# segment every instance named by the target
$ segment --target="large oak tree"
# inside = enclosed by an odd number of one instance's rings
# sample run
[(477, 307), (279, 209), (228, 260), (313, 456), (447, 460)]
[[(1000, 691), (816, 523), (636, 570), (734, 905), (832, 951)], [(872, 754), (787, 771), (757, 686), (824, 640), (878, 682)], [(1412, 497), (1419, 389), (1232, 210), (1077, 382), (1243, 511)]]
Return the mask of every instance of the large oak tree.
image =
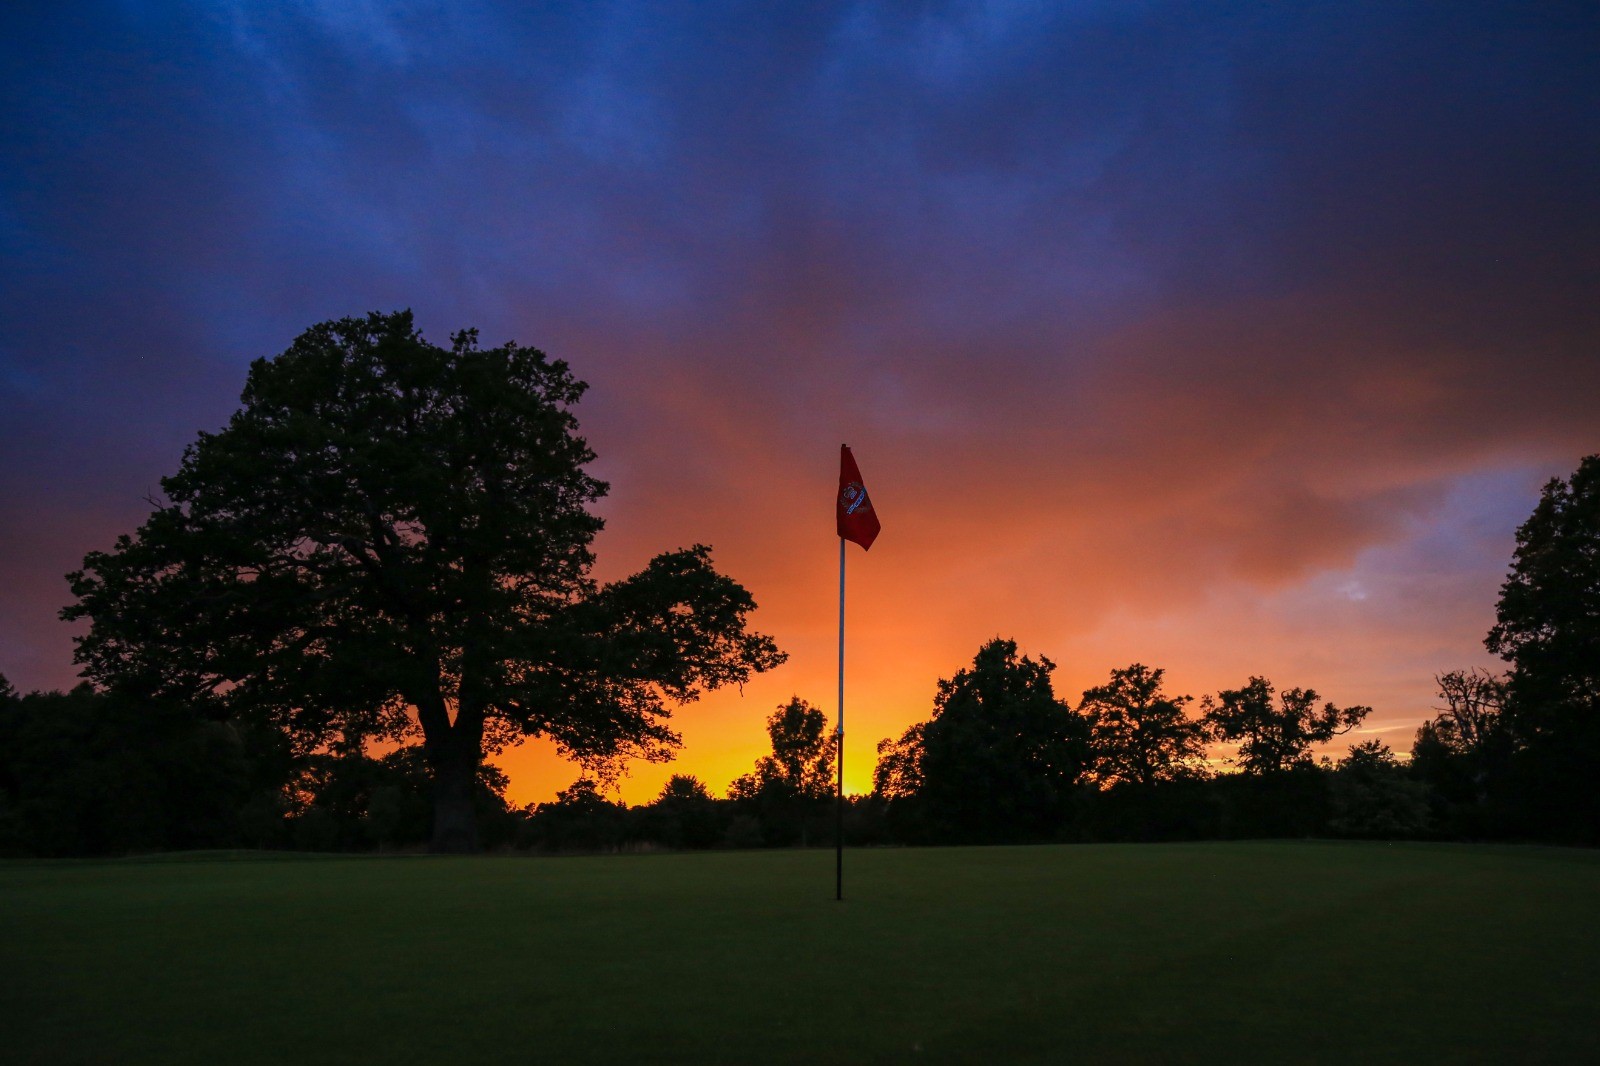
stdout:
[(252, 363), (240, 408), (222, 432), (199, 434), (144, 525), (68, 577), (77, 601), (63, 617), (91, 621), (76, 653), (88, 677), (105, 686), (278, 727), (303, 751), (375, 738), (401, 741), (420, 732), (435, 786), (434, 848), (458, 851), (477, 847), (471, 795), (482, 756), (526, 736), (548, 735), (565, 754), (591, 765), (668, 757), (680, 740), (669, 725), (670, 706), (783, 661), (772, 640), (746, 625), (755, 602), (743, 587), (715, 570), (703, 545), (661, 554), (634, 576), (603, 586), (591, 579), (591, 541), (603, 524), (590, 508), (608, 489), (583, 469), (594, 458), (570, 410), (586, 389), (563, 362), (514, 344), (483, 350), (472, 329), (456, 334), (449, 349), (428, 343), (405, 312), (324, 323), (304, 332), (284, 354)]

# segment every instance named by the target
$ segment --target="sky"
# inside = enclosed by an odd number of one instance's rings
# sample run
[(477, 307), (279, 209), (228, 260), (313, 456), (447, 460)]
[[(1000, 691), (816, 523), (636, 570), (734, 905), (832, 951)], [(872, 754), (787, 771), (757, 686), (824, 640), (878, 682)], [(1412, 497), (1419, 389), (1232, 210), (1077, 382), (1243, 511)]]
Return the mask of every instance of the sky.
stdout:
[[(700, 542), (759, 602), (752, 621), (791, 655), (781, 669), (677, 711), (684, 747), (675, 765), (635, 767), (620, 796), (647, 802), (670, 772), (694, 773), (718, 792), (766, 749), (765, 716), (794, 694), (834, 713), (838, 555), (832, 517), (839, 443), (851, 444), (884, 526), (875, 546), (849, 555), (847, 788), (869, 789), (875, 743), (930, 715), (934, 689), (997, 635), (1056, 662), (1056, 692), (1069, 700), (1133, 661), (1165, 669), (1169, 690), (1199, 697), (1259, 676), (1375, 708), (1362, 730), (1402, 752), (1435, 705), (1434, 674), (1493, 662), (1481, 647), (1516, 539), (1542, 485), (1600, 449), (1600, 12), (1592, 3), (902, 3), (138, 2), (5, 4), (0, 33), (0, 670), (22, 691), (75, 683), (64, 573), (139, 524), (185, 445), (235, 411), (247, 366), (323, 320), (408, 307), (435, 342), (466, 326), (564, 358), (592, 387), (576, 413), (609, 485), (596, 575), (624, 577), (659, 551)], [(516, 803), (548, 799), (577, 775), (538, 742), (501, 756)]]

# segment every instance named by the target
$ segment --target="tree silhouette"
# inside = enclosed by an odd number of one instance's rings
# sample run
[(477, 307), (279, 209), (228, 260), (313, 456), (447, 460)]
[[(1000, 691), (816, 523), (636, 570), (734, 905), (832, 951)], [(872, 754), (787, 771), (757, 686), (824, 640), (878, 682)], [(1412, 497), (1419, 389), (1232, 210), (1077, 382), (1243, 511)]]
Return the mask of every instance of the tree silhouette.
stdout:
[(18, 696), (0, 680), (0, 854), (81, 855), (231, 845), (236, 838), (238, 809), (247, 800), (252, 768), (238, 731), (229, 723), (199, 720), (183, 706), (143, 704), (81, 684), (69, 692), (35, 692)]
[(1279, 773), (1293, 768), (1311, 765), (1310, 746), (1323, 743), (1356, 727), (1371, 711), (1370, 707), (1356, 705), (1341, 709), (1328, 702), (1319, 711), (1315, 705), (1320, 696), (1315, 690), (1295, 688), (1278, 693), (1268, 680), (1253, 676), (1242, 689), (1221, 691), (1215, 700), (1207, 696), (1203, 702), (1204, 716), (1218, 740), (1239, 745), (1235, 761), (1246, 774), (1259, 775)]
[(624, 842), (627, 832), (627, 808), (609, 800), (602, 794), (602, 783), (594, 777), (580, 776), (573, 784), (557, 793), (556, 800), (536, 805), (531, 812), (538, 843), (548, 850), (607, 851), (616, 849)]
[(652, 838), (669, 847), (707, 848), (718, 842), (724, 831), (717, 803), (704, 783), (692, 775), (675, 774), (670, 777), (656, 798), (646, 810), (646, 827)]
[(767, 728), (773, 754), (760, 757), (752, 773), (737, 779), (730, 787), (730, 796), (736, 799), (747, 798), (767, 789), (778, 788), (798, 797), (824, 800), (834, 795), (833, 773), (836, 737), (827, 730), (826, 714), (795, 695), (768, 717)]
[(482, 350), (472, 329), (456, 334), (448, 350), (426, 342), (405, 312), (324, 323), (305, 332), (278, 358), (252, 363), (239, 410), (221, 432), (200, 434), (144, 525), (68, 577), (78, 601), (63, 616), (92, 622), (76, 653), (89, 678), (116, 689), (201, 706), (213, 715), (270, 723), (307, 752), (339, 738), (399, 740), (420, 731), (434, 782), (434, 849), (475, 849), (472, 795), (482, 756), (526, 736), (544, 735), (595, 773), (625, 756), (664, 760), (677, 745), (668, 706), (782, 662), (774, 643), (745, 625), (755, 602), (744, 588), (714, 570), (705, 546), (662, 554), (634, 576), (600, 587), (590, 577), (592, 539), (603, 523), (588, 509), (608, 488), (583, 470), (593, 457), (570, 411), (585, 389), (563, 362), (513, 344)]
[(676, 774), (671, 775), (654, 801), (657, 804), (711, 802), (713, 799), (706, 785), (697, 777), (692, 775)]
[(874, 793), (886, 800), (895, 801), (913, 798), (923, 785), (922, 764), (925, 723), (918, 723), (908, 728), (898, 739), (886, 738), (876, 744), (877, 760), (874, 769)]
[(1184, 709), (1193, 699), (1188, 695), (1168, 696), (1162, 690), (1164, 671), (1136, 663), (1124, 669), (1112, 671), (1108, 683), (1084, 691), (1078, 712), (1091, 721), (1096, 777), (1106, 783), (1135, 783), (1143, 786), (1204, 772), (1206, 723), (1188, 716)]
[(1422, 834), (1430, 826), (1426, 786), (1408, 776), (1390, 748), (1379, 739), (1374, 738), (1351, 746), (1346, 757), (1339, 762), (1333, 774), (1329, 828), (1340, 835), (1381, 838), (1410, 837)]
[(1513, 738), (1522, 749), (1518, 757), (1523, 791), (1541, 821), (1561, 836), (1600, 843), (1600, 729), (1600, 454), (1585, 457), (1569, 480), (1553, 479), (1545, 485), (1534, 511), (1517, 531), (1517, 549), (1497, 607), (1497, 621), (1484, 641), (1488, 649), (1511, 663), (1504, 713)]
[(1504, 715), (1507, 687), (1506, 680), (1480, 668), (1444, 672), (1436, 676), (1437, 694), (1445, 702), (1436, 717), (1420, 726), (1413, 744), (1409, 770), (1413, 776), (1429, 784), (1441, 823), (1447, 830), (1466, 835), (1483, 835), (1489, 828), (1491, 803), (1505, 800), (1515, 746)]
[(1506, 680), (1480, 668), (1453, 670), (1435, 676), (1438, 695), (1446, 703), (1432, 723), (1443, 743), (1454, 751), (1483, 758), (1503, 734), (1503, 712), (1507, 688)]
[(1019, 656), (1015, 641), (995, 639), (980, 647), (971, 666), (938, 683), (932, 719), (922, 726), (919, 797), (934, 832), (950, 839), (978, 842), (1046, 838), (1059, 831), (1072, 789), (1082, 778), (1090, 760), (1089, 724), (1055, 697), (1051, 677), (1055, 665), (1047, 658)]
[(828, 731), (825, 713), (796, 696), (776, 709), (766, 722), (773, 753), (759, 758), (752, 773), (737, 778), (729, 786), (729, 798), (756, 812), (768, 843), (809, 842), (813, 822), (819, 821), (834, 790), (836, 735)]

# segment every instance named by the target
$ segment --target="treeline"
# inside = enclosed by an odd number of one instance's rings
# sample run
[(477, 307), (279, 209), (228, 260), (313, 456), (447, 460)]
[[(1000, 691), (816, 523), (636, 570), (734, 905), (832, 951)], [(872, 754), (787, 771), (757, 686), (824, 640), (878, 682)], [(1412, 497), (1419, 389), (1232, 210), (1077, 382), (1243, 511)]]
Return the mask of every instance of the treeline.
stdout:
[[(1504, 674), (1464, 669), (1438, 675), (1439, 714), (1420, 728), (1405, 762), (1377, 739), (1355, 744), (1338, 760), (1314, 758), (1313, 750), (1358, 727), (1371, 708), (1327, 703), (1310, 688), (1279, 689), (1262, 676), (1198, 700), (1165, 691), (1163, 670), (1136, 663), (1116, 670), (1072, 705), (1054, 693), (1051, 660), (1022, 655), (1013, 641), (996, 639), (981, 647), (970, 666), (939, 682), (930, 718), (879, 744), (872, 795), (850, 799), (842, 828), (852, 844), (1163, 840), (1314, 835), (1600, 844), (1600, 456), (1590, 456), (1568, 480), (1553, 479), (1517, 536), (1517, 549), (1485, 645), (1508, 664)], [(424, 745), (367, 755), (368, 734), (353, 726), (343, 738), (207, 713), (196, 707), (81, 686), (69, 693), (18, 694), (0, 677), (0, 854), (85, 855), (235, 846), (319, 850), (418, 848), (435, 833), (437, 774)], [(795, 697), (767, 720), (771, 750), (717, 799), (694, 777), (675, 776), (652, 803), (629, 808), (606, 799), (600, 782), (584, 777), (551, 802), (514, 810), (505, 799), (506, 777), (491, 765), (480, 764), (469, 796), (483, 846), (550, 851), (815, 845), (833, 840), (834, 741), (824, 713)]]
[[(188, 849), (252, 848), (321, 851), (423, 850), (432, 836), (433, 784), (422, 746), (407, 746), (375, 758), (353, 746), (312, 752), (296, 751), (287, 734), (198, 719), (181, 708), (136, 705), (83, 684), (68, 692), (18, 694), (0, 677), (0, 856), (92, 856)], [(605, 851), (639, 847), (686, 848), (789, 846), (832, 840), (830, 754), (821, 766), (798, 767), (787, 758), (797, 748), (814, 747), (822, 731), (822, 716), (797, 703), (774, 716), (775, 742), (784, 754), (767, 758), (732, 788), (733, 798), (716, 799), (697, 778), (676, 774), (652, 803), (631, 807), (607, 800), (598, 781), (582, 777), (551, 802), (515, 808), (506, 800), (507, 777), (491, 764), (480, 767), (473, 799), (485, 847), (546, 851)]]
[[(32, 693), (21, 697), (0, 677), (0, 854), (54, 856), (118, 854), (166, 850), (248, 847), (311, 850), (353, 850), (405, 845), (427, 836), (432, 819), (431, 782), (419, 748), (405, 748), (373, 759), (352, 747), (311, 752), (297, 750), (286, 733), (233, 721), (209, 721), (186, 707), (135, 701), (82, 684), (67, 693)], [(479, 805), (485, 812), (504, 811), (505, 775), (488, 765), (479, 774)]]
[[(1419, 729), (1406, 763), (1376, 739), (1355, 745), (1337, 762), (1313, 760), (1310, 749), (1358, 726), (1371, 709), (1324, 704), (1308, 689), (1275, 690), (1263, 677), (1205, 699), (1191, 715), (1189, 697), (1164, 695), (1161, 670), (1134, 664), (1085, 692), (1075, 710), (1054, 697), (1049, 659), (1030, 660), (1009, 641), (994, 641), (979, 652), (972, 667), (939, 684), (932, 718), (881, 744), (874, 791), (886, 801), (889, 830), (897, 840), (936, 842), (1061, 839), (1132, 840), (1281, 835), (1335, 835), (1600, 844), (1600, 454), (1583, 459), (1571, 478), (1548, 481), (1530, 518), (1517, 529), (1517, 547), (1484, 646), (1506, 662), (1506, 671), (1458, 670), (1438, 675), (1439, 714)], [(1232, 746), (1225, 773), (1214, 773), (1203, 752)]]
[[(1421, 835), (1428, 830), (1426, 790), (1385, 745), (1375, 740), (1358, 744), (1337, 764), (1315, 761), (1312, 748), (1360, 725), (1371, 708), (1321, 703), (1315, 690), (1297, 688), (1280, 691), (1263, 677), (1207, 698), (1191, 713), (1192, 697), (1165, 692), (1163, 670), (1138, 664), (1112, 671), (1106, 683), (1086, 690), (1076, 708), (1055, 696), (1051, 660), (1020, 655), (1014, 641), (994, 640), (981, 648), (970, 667), (939, 683), (932, 718), (880, 743), (874, 791), (886, 801), (888, 823), (895, 838), (918, 843), (1024, 842), (1046, 840), (1153, 840), (1331, 834), (1357, 836)], [(1207, 756), (1215, 744), (1233, 744), (1235, 751), (1222, 774)]]
[[(995, 640), (981, 648), (970, 667), (939, 683), (933, 717), (880, 744), (872, 794), (848, 798), (842, 824), (848, 845), (1081, 841), (1144, 841), (1297, 836), (1451, 839), (1544, 837), (1520, 823), (1496, 768), (1513, 765), (1504, 712), (1506, 683), (1483, 672), (1457, 672), (1439, 678), (1448, 710), (1421, 728), (1409, 765), (1376, 739), (1354, 744), (1339, 761), (1312, 758), (1311, 747), (1359, 724), (1369, 709), (1322, 703), (1310, 689), (1277, 690), (1262, 677), (1199, 702), (1163, 691), (1164, 671), (1135, 663), (1084, 693), (1076, 708), (1054, 696), (1051, 661), (1020, 655), (1014, 641)], [(421, 747), (405, 747), (376, 758), (354, 749), (296, 753), (283, 736), (127, 705), (84, 684), (69, 693), (17, 694), (0, 682), (0, 854), (58, 856), (237, 847), (323, 851), (422, 850), (432, 835), (431, 780)], [(696, 777), (675, 774), (651, 803), (629, 806), (607, 799), (599, 781), (584, 776), (550, 802), (516, 808), (507, 803), (505, 774), (487, 763), (480, 771), (474, 802), (485, 847), (550, 852), (807, 846), (832, 842), (836, 829), (834, 739), (823, 712), (795, 697), (768, 718), (769, 751), (719, 799)], [(1209, 745), (1232, 740), (1237, 748), (1220, 767), (1208, 759)]]
[[(57, 857), (128, 854), (168, 850), (242, 848), (324, 851), (423, 850), (432, 836), (433, 784), (422, 746), (408, 746), (374, 758), (355, 745), (297, 752), (288, 734), (198, 718), (187, 709), (137, 704), (82, 684), (70, 692), (18, 694), (0, 676), (0, 855)], [(605, 798), (599, 781), (584, 776), (550, 802), (515, 808), (506, 800), (506, 775), (489, 763), (480, 767), (473, 802), (485, 847), (561, 852), (656, 847), (678, 849), (804, 845), (832, 840), (831, 751), (819, 763), (813, 755), (823, 736), (823, 716), (797, 701), (772, 716), (775, 755), (761, 759), (751, 774), (733, 784), (730, 798), (715, 798), (698, 778), (676, 774), (650, 804), (628, 807)], [(880, 826), (857, 833), (856, 823), (881, 819), (881, 805), (864, 799), (846, 820), (857, 839), (888, 842)]]

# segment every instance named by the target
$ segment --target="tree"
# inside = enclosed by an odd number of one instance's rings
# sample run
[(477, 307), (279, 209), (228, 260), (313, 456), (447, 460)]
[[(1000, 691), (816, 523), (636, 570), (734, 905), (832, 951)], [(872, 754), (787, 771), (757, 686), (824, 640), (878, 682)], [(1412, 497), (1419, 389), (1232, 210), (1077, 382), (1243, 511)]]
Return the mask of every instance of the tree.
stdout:
[(1090, 761), (1089, 725), (1054, 696), (1051, 674), (1056, 666), (1048, 658), (1019, 656), (1015, 641), (995, 639), (980, 647), (971, 667), (938, 682), (932, 718), (922, 726), (919, 797), (933, 832), (948, 839), (979, 842), (1049, 838), (1060, 830), (1072, 790), (1082, 777)]
[(1374, 738), (1351, 746), (1346, 757), (1339, 762), (1332, 777), (1329, 828), (1342, 835), (1375, 838), (1405, 838), (1420, 835), (1429, 828), (1429, 811), (1426, 785), (1410, 778), (1389, 747), (1379, 739)]
[(923, 779), (921, 763), (925, 740), (925, 723), (917, 723), (907, 729), (898, 739), (886, 738), (876, 744), (877, 760), (873, 774), (875, 794), (888, 801), (898, 801), (914, 797), (922, 787)]
[(881, 815), (881, 829), (904, 843), (921, 843), (930, 839), (919, 796), (923, 785), (922, 760), (925, 744), (925, 723), (915, 723), (898, 738), (884, 738), (876, 744), (877, 760), (873, 772), (873, 798), (877, 804), (871, 810)]
[(713, 798), (705, 784), (698, 777), (691, 775), (675, 774), (670, 776), (653, 803), (658, 804), (674, 804), (707, 803), (712, 802)]
[(707, 848), (717, 844), (724, 831), (717, 803), (704, 783), (692, 775), (675, 774), (670, 777), (655, 800), (647, 807), (645, 823), (651, 837), (670, 847)]
[(825, 713), (796, 696), (776, 709), (766, 722), (773, 753), (759, 758), (752, 773), (737, 778), (729, 786), (729, 799), (756, 810), (768, 843), (809, 842), (811, 825), (819, 820), (835, 790), (834, 772), (837, 736), (828, 730)]
[(1453, 670), (1435, 676), (1438, 695), (1446, 703), (1432, 723), (1441, 741), (1450, 749), (1461, 754), (1484, 759), (1503, 734), (1502, 712), (1504, 707), (1507, 687), (1505, 680), (1479, 667), (1468, 670)]
[(238, 810), (248, 797), (250, 769), (238, 732), (228, 723), (200, 721), (180, 707), (143, 704), (81, 684), (70, 691), (0, 697), (0, 853), (11, 851), (45, 855), (79, 855), (151, 851), (166, 848), (223, 847), (236, 844)]
[(600, 587), (590, 577), (592, 540), (603, 524), (588, 508), (608, 490), (583, 469), (594, 458), (570, 410), (586, 389), (563, 362), (514, 344), (482, 350), (472, 329), (455, 334), (448, 349), (429, 344), (404, 312), (324, 323), (304, 332), (284, 354), (252, 363), (239, 410), (221, 432), (199, 434), (144, 525), (68, 577), (77, 601), (63, 617), (91, 621), (76, 654), (88, 677), (108, 687), (199, 706), (216, 717), (265, 722), (288, 733), (301, 753), (337, 740), (406, 739), (420, 731), (434, 786), (433, 848), (459, 852), (477, 847), (472, 797), (482, 757), (524, 737), (543, 734), (594, 773), (627, 758), (667, 759), (679, 743), (668, 708), (783, 661), (772, 640), (746, 627), (755, 602), (745, 588), (712, 568), (709, 549), (699, 545), (657, 556), (637, 575)]
[[(318, 753), (302, 760), (287, 795), (285, 828), (295, 846), (307, 850), (326, 851), (420, 845), (429, 841), (431, 775), (423, 749), (411, 744), (375, 758), (360, 752)], [(509, 842), (512, 818), (505, 794), (510, 781), (501, 769), (485, 761), (478, 767), (473, 799), (474, 812), (481, 838), (490, 846)]]
[(531, 809), (532, 821), (538, 841), (547, 851), (610, 851), (622, 846), (627, 832), (627, 808), (606, 799), (601, 790), (601, 782), (585, 775), (557, 794), (555, 801), (536, 805)]
[(1125, 669), (1112, 671), (1108, 683), (1084, 691), (1078, 712), (1091, 721), (1096, 777), (1105, 782), (1147, 785), (1202, 773), (1205, 765), (1205, 723), (1187, 716), (1185, 708), (1193, 699), (1188, 695), (1168, 696), (1162, 692), (1164, 671), (1136, 663)]
[(812, 799), (829, 799), (835, 791), (834, 774), (835, 736), (827, 730), (827, 719), (823, 711), (794, 696), (769, 716), (766, 725), (773, 753), (758, 759), (753, 773), (737, 779), (730, 787), (730, 795), (734, 798), (776, 785), (797, 796)]
[(1521, 790), (1541, 831), (1594, 843), (1600, 837), (1600, 701), (1600, 454), (1585, 457), (1569, 480), (1548, 481), (1532, 514), (1519, 528), (1512, 567), (1502, 587), (1495, 623), (1485, 639), (1486, 648), (1511, 663), (1504, 710), (1506, 723), (1519, 750), (1516, 759)]
[(1512, 739), (1506, 727), (1504, 709), (1507, 685), (1505, 679), (1480, 668), (1444, 672), (1436, 676), (1437, 694), (1444, 702), (1436, 717), (1420, 726), (1413, 743), (1409, 772), (1429, 786), (1440, 824), (1455, 835), (1481, 836), (1489, 829), (1491, 791), (1503, 792), (1512, 751)]
[(1274, 703), (1275, 688), (1264, 678), (1252, 677), (1242, 689), (1220, 691), (1216, 700), (1208, 697), (1203, 701), (1204, 718), (1219, 740), (1240, 745), (1235, 761), (1246, 774), (1265, 775), (1311, 765), (1310, 746), (1326, 742), (1358, 726), (1372, 710), (1360, 705), (1342, 708), (1327, 702), (1320, 711), (1315, 706), (1319, 696), (1315, 690), (1295, 688), (1283, 691)]
[(5, 676), (0, 673), (0, 857), (23, 852), (27, 846), (27, 831), (18, 808), (21, 788), (16, 758), (12, 751), (15, 741), (18, 695)]

